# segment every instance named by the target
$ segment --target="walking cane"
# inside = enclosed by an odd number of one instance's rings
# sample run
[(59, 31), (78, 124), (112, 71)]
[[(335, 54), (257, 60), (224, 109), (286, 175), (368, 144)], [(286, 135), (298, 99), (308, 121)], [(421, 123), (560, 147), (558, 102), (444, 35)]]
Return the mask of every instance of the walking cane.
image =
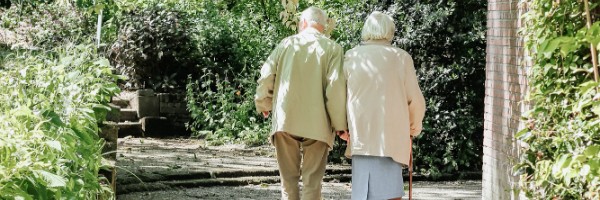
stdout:
[(410, 138), (410, 151), (409, 168), (409, 200), (412, 200), (412, 178), (413, 168), (412, 164), (413, 160), (412, 145), (412, 135)]

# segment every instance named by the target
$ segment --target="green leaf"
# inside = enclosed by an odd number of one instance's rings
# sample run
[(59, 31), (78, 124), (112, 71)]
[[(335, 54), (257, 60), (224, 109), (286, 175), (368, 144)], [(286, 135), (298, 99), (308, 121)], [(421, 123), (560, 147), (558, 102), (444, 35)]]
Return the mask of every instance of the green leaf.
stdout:
[(595, 113), (595, 114), (600, 116), (600, 105), (597, 105), (592, 108), (592, 112)]
[(43, 170), (36, 170), (33, 172), (35, 172), (43, 178), (43, 179), (47, 184), (47, 186), (52, 188), (55, 187), (62, 187), (66, 186), (66, 182), (64, 178), (60, 176), (54, 174)]
[(55, 149), (59, 151), (62, 151), (62, 146), (60, 142), (53, 140), (51, 141), (46, 141), (45, 143), (50, 147)]
[(579, 86), (579, 91), (581, 95), (583, 95), (587, 94), (592, 91), (593, 91), (593, 89), (598, 87), (600, 83), (592, 80), (593, 81), (588, 81), (584, 83)]
[(591, 158), (600, 156), (599, 151), (600, 153), (600, 145), (591, 145), (593, 146), (588, 146), (584, 151), (584, 155)]
[(42, 112), (42, 116), (45, 118), (49, 118), (51, 123), (57, 126), (65, 126), (65, 125), (58, 114), (52, 110), (46, 110)]
[(529, 129), (523, 129), (521, 130), (514, 136), (520, 140), (524, 140), (528, 138), (532, 135)]
[(105, 59), (101, 59), (93, 63), (96, 65), (103, 66), (110, 66), (110, 63), (108, 59), (104, 58)]
[(586, 164), (584, 164), (579, 173), (582, 176), (587, 176), (590, 172), (590, 165)]

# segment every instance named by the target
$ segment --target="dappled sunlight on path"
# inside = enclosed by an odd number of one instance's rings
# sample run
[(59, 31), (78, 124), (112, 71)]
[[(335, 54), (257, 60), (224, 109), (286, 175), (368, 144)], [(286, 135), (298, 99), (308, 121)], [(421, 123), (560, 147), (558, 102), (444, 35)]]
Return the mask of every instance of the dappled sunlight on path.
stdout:
[[(269, 145), (257, 147), (247, 147), (240, 145), (206, 146), (203, 140), (185, 139), (169, 139), (135, 138), (119, 138), (117, 160), (118, 169), (117, 188), (118, 199), (129, 200), (139, 199), (152, 200), (172, 200), (175, 196), (177, 200), (196, 199), (258, 199), (263, 200), (278, 199), (280, 187), (274, 148)], [(433, 182), (418, 181), (414, 183), (414, 199), (432, 200), (437, 199), (481, 199), (481, 181), (467, 181)], [(328, 165), (323, 187), (323, 194), (325, 199), (350, 199), (351, 190), (350, 177), (350, 165)], [(133, 174), (140, 178), (134, 178)]]

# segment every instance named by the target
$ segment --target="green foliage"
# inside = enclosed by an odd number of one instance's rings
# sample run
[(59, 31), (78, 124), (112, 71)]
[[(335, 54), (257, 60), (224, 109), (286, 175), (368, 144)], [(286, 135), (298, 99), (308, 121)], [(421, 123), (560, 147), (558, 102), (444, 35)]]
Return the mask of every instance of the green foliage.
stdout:
[(187, 87), (188, 91), (187, 94), (188, 108), (194, 120), (187, 125), (194, 132), (196, 137), (204, 137), (213, 144), (222, 144), (233, 141), (240, 140), (249, 145), (260, 145), (266, 142), (270, 127), (267, 121), (256, 115), (254, 108), (253, 93), (244, 91), (244, 88), (250, 88), (257, 85), (249, 79), (245, 79), (240, 77), (235, 78), (231, 81), (207, 70), (198, 81), (190, 79)]
[[(600, 101), (599, 84), (593, 80), (593, 68), (590, 56), (590, 45), (597, 49), (600, 42), (600, 23), (594, 23), (590, 30), (585, 27), (585, 17), (584, 4), (578, 1), (559, 2), (546, 0), (532, 0), (526, 2), (530, 10), (523, 16), (526, 25), (521, 31), (525, 39), (526, 48), (531, 55), (531, 64), (528, 82), (530, 88), (527, 103), (531, 105), (530, 111), (525, 116), (526, 127), (516, 135), (524, 144), (522, 155), (514, 168), (516, 173), (521, 175), (520, 188), (529, 198), (540, 199), (596, 199), (600, 198), (600, 118)], [(592, 9), (598, 7), (596, 3), (591, 5)]]
[(12, 32), (19, 37), (12, 41), (8, 41), (9, 45), (25, 47), (31, 49), (44, 49), (49, 50), (57, 46), (67, 43), (79, 43), (90, 40), (94, 37), (95, 29), (94, 15), (81, 8), (76, 5), (67, 3), (63, 4), (55, 2), (46, 4), (41, 2), (32, 2), (19, 4), (15, 3), (9, 8), (4, 10), (0, 7), (0, 14), (1, 18), (0, 23), (0, 27)]
[[(423, 136), (415, 140), (415, 166), (418, 171), (435, 175), (441, 173), (480, 169), (482, 149), (482, 121), (484, 88), (485, 30), (486, 2), (473, 0), (449, 1), (429, 1), (407, 0), (394, 1), (372, 0), (328, 0), (284, 1), (288, 2), (299, 2), (298, 7), (284, 10), (280, 0), (219, 0), (215, 1), (157, 0), (106, 0), (100, 1), (79, 0), (44, 3), (33, 1), (35, 5), (16, 3), (2, 15), (2, 26), (21, 35), (29, 35), (27, 41), (35, 47), (50, 49), (65, 42), (89, 40), (95, 36), (95, 24), (101, 7), (104, 15), (103, 21), (102, 42), (109, 44), (107, 52), (113, 64), (124, 74), (131, 78), (129, 86), (151, 88), (161, 91), (183, 90), (185, 85), (188, 107), (193, 119), (187, 126), (198, 136), (205, 137), (215, 143), (242, 141), (252, 144), (265, 144), (270, 122), (255, 112), (253, 97), (260, 66), (272, 49), (280, 40), (295, 33), (280, 17), (281, 11), (290, 11), (292, 17), (297, 14), (289, 9), (301, 10), (312, 5), (323, 7), (336, 22), (331, 37), (347, 50), (360, 44), (360, 33), (364, 20), (372, 11), (379, 10), (392, 15), (396, 21), (397, 30), (394, 44), (406, 50), (413, 56), (428, 105)], [(331, 158), (337, 161), (344, 147), (337, 142)]]
[(453, 1), (429, 1), (405, 0), (392, 7), (395, 13), (397, 32), (395, 41), (398, 46), (406, 50), (412, 55), (419, 78), (420, 85), (427, 102), (427, 112), (424, 122), (423, 135), (415, 140), (415, 164), (420, 172), (428, 172), (434, 175), (438, 172), (447, 173), (459, 171), (471, 171), (481, 169), (483, 134), (484, 93), (485, 65), (486, 2), (473, 0)]
[[(200, 73), (199, 77), (190, 76), (187, 88), (187, 105), (193, 119), (188, 125), (197, 137), (205, 137), (217, 144), (239, 140), (251, 145), (265, 144), (270, 130), (270, 123), (255, 112), (253, 96), (259, 74), (258, 69), (262, 61), (270, 52), (273, 46), (282, 39), (282, 35), (277, 33), (277, 25), (264, 22), (264, 14), (267, 10), (261, 10), (260, 4), (245, 3), (229, 4), (225, 2), (205, 2), (201, 8), (199, 14), (202, 19), (198, 22), (196, 27), (198, 31), (196, 37), (201, 54)], [(256, 8), (256, 12), (239, 13), (242, 7)]]
[[(392, 15), (396, 20), (397, 31), (394, 44), (409, 51), (413, 57), (419, 74), (421, 86), (428, 102), (428, 113), (425, 120), (424, 134), (415, 140), (415, 162), (417, 170), (434, 175), (445, 173), (480, 169), (481, 163), (483, 132), (482, 123), (485, 70), (485, 39), (486, 3), (481, 1), (426, 1), (406, 0), (402, 1), (346, 0), (322, 1), (299, 1), (298, 11), (313, 5), (326, 9), (330, 16), (336, 20), (335, 27), (330, 35), (347, 50), (360, 43), (360, 32), (365, 19), (372, 11), (381, 10)], [(240, 110), (231, 110), (227, 116), (214, 111), (228, 110), (239, 105), (247, 105), (245, 113), (252, 117), (259, 117), (252, 106), (252, 95), (241, 95), (245, 97), (237, 100), (232, 91), (240, 91), (244, 94), (253, 92), (259, 69), (263, 61), (276, 43), (281, 39), (294, 33), (278, 18), (282, 8), (270, 6), (271, 1), (237, 1), (233, 3), (225, 1), (217, 1), (202, 8), (205, 24), (201, 24), (199, 44), (204, 59), (201, 65), (203, 77), (199, 82), (188, 85), (188, 106), (195, 120), (190, 124), (195, 133), (210, 134), (209, 139), (222, 138), (229, 141), (234, 138), (239, 138), (241, 128), (235, 129), (225, 128), (226, 132), (216, 132), (225, 127), (225, 122), (232, 124), (229, 114)], [(345, 146), (336, 142), (335, 150), (329, 158), (339, 160)], [(246, 127), (268, 127), (267, 121), (258, 119)], [(249, 124), (240, 120), (234, 124)], [(249, 84), (240, 84), (244, 80)], [(215, 122), (222, 123), (217, 127)]]
[(425, 117), (423, 134), (414, 141), (415, 170), (435, 176), (445, 173), (476, 170), (481, 169), (482, 144), (483, 140), (483, 106), (485, 71), (485, 43), (486, 1), (419, 1), (415, 0), (389, 1), (339, 0), (337, 1), (315, 1), (316, 5), (326, 8), (337, 21), (332, 37), (346, 49), (352, 48), (360, 43), (360, 35), (365, 18), (373, 11), (378, 10), (390, 14), (396, 21), (396, 31), (393, 43), (397, 46), (406, 50), (412, 55), (418, 75), (420, 84), (427, 102), (427, 113)]
[(141, 9), (134, 8), (128, 11), (123, 11), (117, 17), (120, 24), (118, 37), (108, 50), (108, 54), (112, 62), (120, 73), (129, 77), (127, 88), (151, 88), (160, 92), (179, 90), (183, 90), (187, 75), (194, 73), (200, 58), (196, 43), (193, 39), (194, 33), (194, 18), (180, 8), (160, 3), (155, 3)]
[(120, 91), (115, 82), (120, 77), (113, 75), (107, 59), (99, 58), (95, 49), (88, 45), (69, 45), (62, 47), (58, 47), (50, 51), (13, 51), (2, 63), (0, 70), (0, 186), (0, 199), (112, 199), (112, 192), (105, 178), (99, 178), (98, 172), (102, 165), (101, 151), (103, 144), (98, 136), (98, 124), (102, 122), (110, 109), (107, 104), (112, 96)]

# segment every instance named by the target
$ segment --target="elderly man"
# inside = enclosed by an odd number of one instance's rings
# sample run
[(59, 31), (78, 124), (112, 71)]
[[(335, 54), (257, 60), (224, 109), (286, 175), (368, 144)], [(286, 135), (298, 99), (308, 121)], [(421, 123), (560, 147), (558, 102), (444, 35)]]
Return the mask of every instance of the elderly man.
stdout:
[(303, 184), (302, 199), (313, 200), (321, 199), (321, 185), (324, 174), (328, 152), (332, 145), (335, 135), (333, 131), (342, 131), (347, 129), (346, 112), (346, 85), (342, 67), (343, 51), (340, 45), (326, 37), (323, 33), (327, 19), (326, 13), (322, 9), (311, 7), (302, 12), (299, 22), (299, 33), (286, 38), (279, 43), (267, 59), (262, 67), (255, 100), (257, 110), (267, 117), (272, 110), (272, 130), (270, 139), (276, 149), (282, 188), (282, 199), (300, 199), (299, 184), (300, 176)]

